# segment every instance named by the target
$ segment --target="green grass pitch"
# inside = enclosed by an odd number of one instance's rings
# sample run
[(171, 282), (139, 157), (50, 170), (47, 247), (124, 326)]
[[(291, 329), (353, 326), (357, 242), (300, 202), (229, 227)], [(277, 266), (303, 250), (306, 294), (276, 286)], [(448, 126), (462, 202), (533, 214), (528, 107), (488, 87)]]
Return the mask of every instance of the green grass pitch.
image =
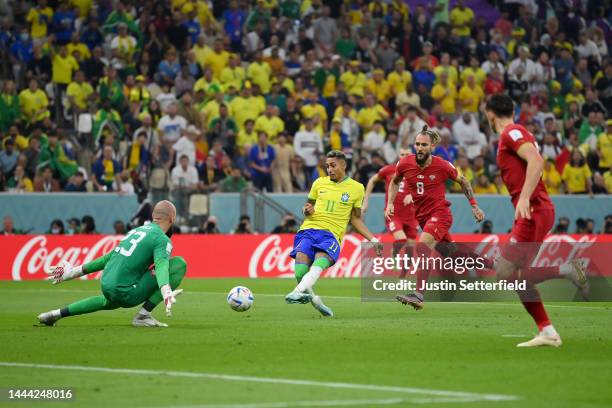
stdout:
[[(187, 280), (170, 319), (165, 317), (160, 307), (154, 315), (171, 326), (165, 329), (134, 328), (129, 325), (136, 309), (109, 311), (65, 319), (52, 328), (35, 326), (37, 314), (99, 292), (99, 282), (69, 282), (54, 287), (46, 282), (0, 282), (0, 387), (71, 387), (76, 400), (64, 403), (16, 402), (0, 401), (0, 406), (97, 407), (267, 408), (333, 406), (375, 407), (379, 406), (484, 407), (608, 407), (612, 405), (612, 303), (553, 303), (548, 311), (565, 344), (561, 348), (517, 349), (515, 343), (529, 339), (534, 333), (534, 324), (518, 302), (481, 304), (430, 303), (419, 313), (396, 303), (363, 303), (359, 298), (359, 280), (320, 279), (316, 288), (336, 314), (334, 319), (322, 319), (310, 305), (286, 305), (282, 297), (295, 285), (293, 280), (218, 280)], [(244, 313), (233, 312), (224, 298), (231, 287), (240, 284), (252, 288), (255, 298), (254, 308)]]

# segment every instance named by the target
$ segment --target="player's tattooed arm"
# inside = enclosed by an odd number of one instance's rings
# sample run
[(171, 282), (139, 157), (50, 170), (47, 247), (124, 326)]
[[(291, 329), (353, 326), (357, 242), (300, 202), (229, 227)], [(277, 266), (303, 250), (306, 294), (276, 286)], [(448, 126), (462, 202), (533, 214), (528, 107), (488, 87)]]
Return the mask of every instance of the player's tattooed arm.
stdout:
[(469, 201), (472, 201), (475, 197), (475, 195), (472, 187), (470, 182), (469, 181), (465, 176), (461, 175), (454, 181), (461, 185), (463, 193)]
[(479, 208), (476, 201), (474, 192), (471, 184), (467, 178), (463, 175), (459, 175), (454, 181), (461, 185), (464, 194), (470, 203), (474, 217), (479, 223), (484, 220), (485, 216), (484, 212)]
[(307, 203), (304, 206), (302, 210), (304, 216), (309, 216), (313, 214), (314, 212), (314, 207), (316, 200), (308, 199)]

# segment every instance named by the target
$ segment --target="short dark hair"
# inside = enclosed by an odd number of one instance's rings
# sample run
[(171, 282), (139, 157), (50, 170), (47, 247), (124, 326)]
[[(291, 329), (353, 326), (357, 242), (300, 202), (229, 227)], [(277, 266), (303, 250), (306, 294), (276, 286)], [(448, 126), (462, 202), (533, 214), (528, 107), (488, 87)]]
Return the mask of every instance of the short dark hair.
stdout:
[(333, 151), (328, 152), (326, 156), (328, 158), (333, 158), (340, 159), (346, 162), (346, 157), (344, 153), (340, 151), (336, 150), (331, 150)]
[(485, 110), (493, 112), (496, 116), (501, 117), (512, 117), (514, 110), (514, 104), (512, 100), (509, 96), (501, 94), (496, 94), (489, 99), (486, 104)]

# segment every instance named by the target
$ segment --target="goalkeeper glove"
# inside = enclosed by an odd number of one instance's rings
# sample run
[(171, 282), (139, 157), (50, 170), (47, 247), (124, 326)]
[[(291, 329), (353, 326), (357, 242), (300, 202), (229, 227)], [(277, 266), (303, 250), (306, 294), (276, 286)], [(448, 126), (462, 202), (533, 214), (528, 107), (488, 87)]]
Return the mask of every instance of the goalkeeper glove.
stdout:
[(176, 297), (182, 293), (183, 289), (172, 290), (169, 284), (165, 284), (160, 288), (166, 308), (166, 314), (169, 318), (172, 314), (172, 306), (176, 301)]
[(73, 279), (80, 277), (84, 275), (83, 266), (73, 266), (66, 261), (63, 261), (58, 265), (50, 267), (50, 269), (45, 271), (47, 275), (50, 275), (45, 279), (51, 280), (53, 284), (61, 283), (61, 282)]

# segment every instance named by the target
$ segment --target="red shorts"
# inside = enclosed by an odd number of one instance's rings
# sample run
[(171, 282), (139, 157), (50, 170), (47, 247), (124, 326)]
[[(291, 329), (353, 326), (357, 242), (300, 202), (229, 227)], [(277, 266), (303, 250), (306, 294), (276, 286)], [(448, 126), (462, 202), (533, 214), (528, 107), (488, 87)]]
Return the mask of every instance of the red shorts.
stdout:
[(432, 215), (423, 219), (419, 220), (420, 225), (423, 231), (432, 235), (437, 242), (453, 242), (449, 232), (453, 221), (451, 212), (447, 209), (437, 211)]
[(555, 219), (555, 213), (554, 209), (542, 209), (540, 210), (534, 210), (531, 214), (531, 219), (521, 218), (515, 220), (510, 236), (510, 242), (502, 252), (505, 258), (520, 266), (525, 266), (529, 265), (538, 252), (545, 237), (553, 227)]
[(402, 217), (395, 215), (391, 220), (386, 222), (386, 226), (388, 231), (392, 234), (397, 231), (403, 231), (408, 239), (413, 239), (414, 241), (417, 237), (417, 224), (416, 219), (412, 218)]

